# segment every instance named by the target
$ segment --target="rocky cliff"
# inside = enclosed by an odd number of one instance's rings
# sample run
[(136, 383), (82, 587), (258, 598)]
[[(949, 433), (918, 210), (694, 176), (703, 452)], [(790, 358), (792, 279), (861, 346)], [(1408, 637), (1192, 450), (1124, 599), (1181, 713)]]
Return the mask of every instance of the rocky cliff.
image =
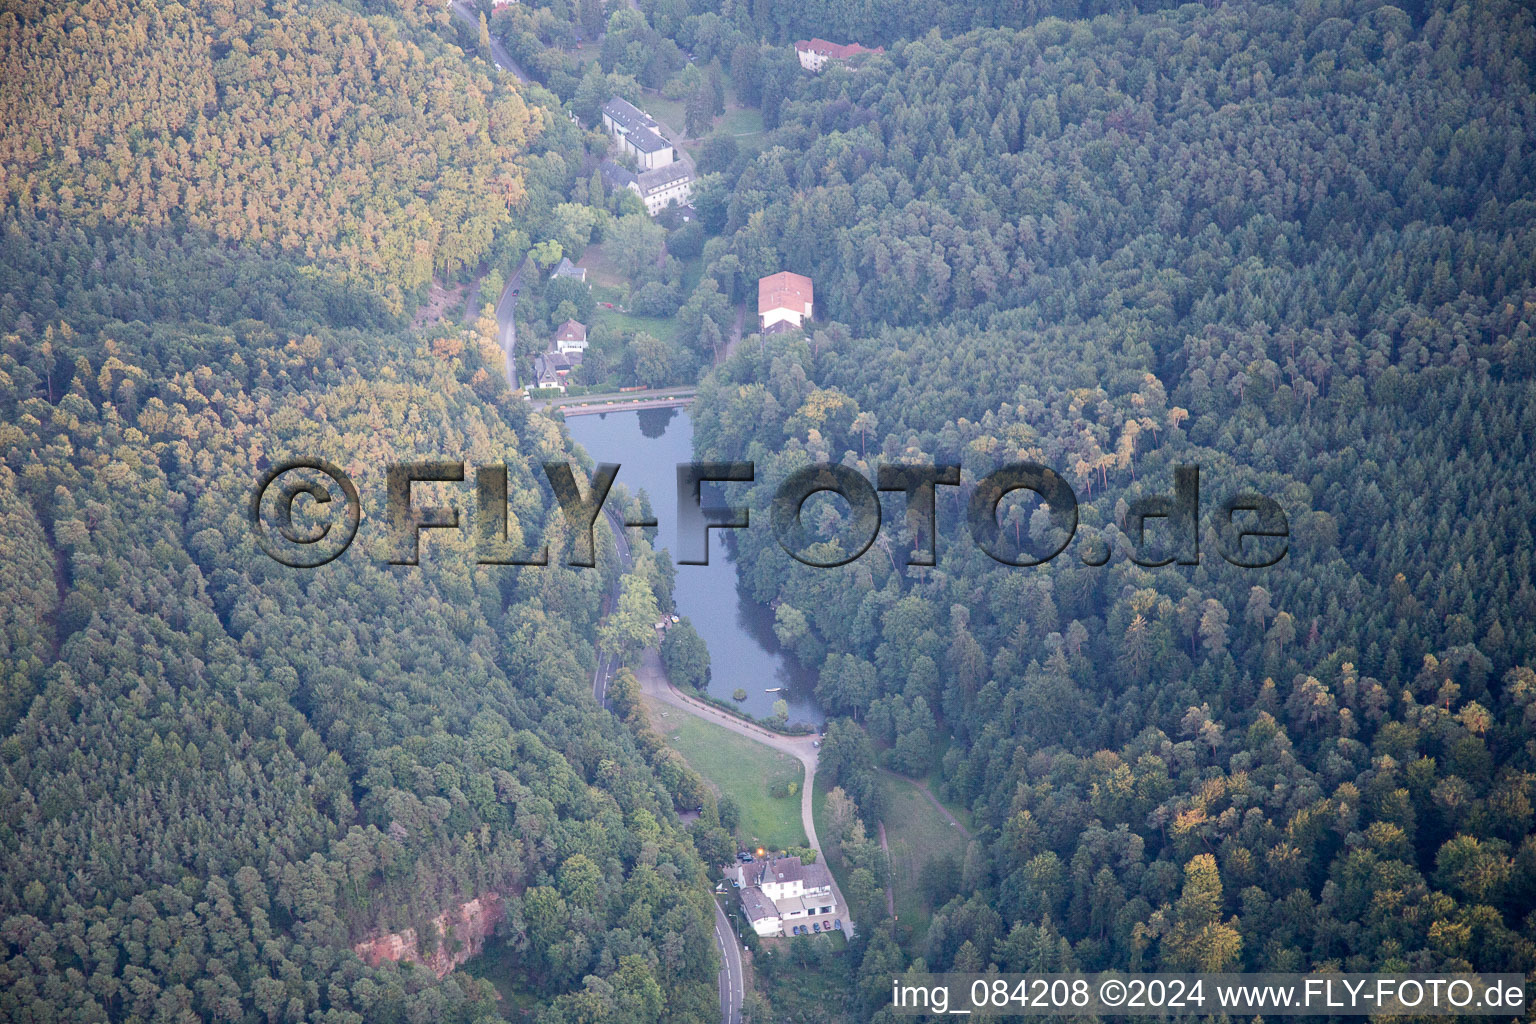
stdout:
[(441, 978), (482, 951), (486, 939), (505, 915), (501, 894), (488, 892), (436, 917), (433, 921), (438, 939), (436, 948), (424, 954), (416, 930), (409, 928), (356, 944), (354, 949), (365, 961), (374, 966), (386, 961), (409, 962), (425, 966)]

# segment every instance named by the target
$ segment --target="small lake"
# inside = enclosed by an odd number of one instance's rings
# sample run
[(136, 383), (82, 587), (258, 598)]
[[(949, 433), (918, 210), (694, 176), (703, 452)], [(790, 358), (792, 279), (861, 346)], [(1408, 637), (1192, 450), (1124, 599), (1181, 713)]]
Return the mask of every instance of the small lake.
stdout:
[[(737, 565), (724, 539), (729, 531), (710, 530), (708, 566), (676, 565), (675, 604), (679, 615), (687, 617), (706, 642), (711, 657), (710, 693), (728, 702), (737, 686), (747, 690), (747, 699), (734, 705), (756, 716), (771, 717), (774, 700), (784, 698), (790, 707), (789, 719), (818, 725), (826, 720), (813, 695), (814, 677), (782, 650), (773, 631), (773, 612), (749, 598), (737, 586)], [(570, 434), (595, 461), (620, 464), (616, 482), (624, 484), (633, 495), (645, 490), (659, 523), (658, 548), (675, 549), (677, 532), (676, 465), (693, 459), (692, 425), (686, 408), (573, 416), (566, 421)], [(765, 692), (770, 688), (782, 688), (782, 692)]]

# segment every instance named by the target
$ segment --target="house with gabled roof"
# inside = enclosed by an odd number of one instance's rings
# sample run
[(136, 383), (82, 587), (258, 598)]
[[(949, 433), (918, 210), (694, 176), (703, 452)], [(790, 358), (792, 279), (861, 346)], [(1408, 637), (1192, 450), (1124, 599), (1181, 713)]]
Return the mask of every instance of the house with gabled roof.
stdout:
[(572, 278), (582, 282), (586, 281), (586, 268), (576, 266), (566, 257), (562, 257), (560, 262), (550, 276), (551, 280), (562, 278)]
[(800, 328), (803, 320), (811, 318), (814, 300), (814, 288), (810, 277), (783, 271), (760, 279), (758, 309), (760, 332), (772, 334), (777, 324), (785, 324)]
[(842, 61), (865, 54), (880, 54), (884, 52), (883, 47), (867, 48), (857, 43), (839, 44), (819, 38), (797, 41), (795, 45), (799, 62), (804, 69), (817, 73), (830, 61)]
[(573, 320), (567, 320), (559, 326), (551, 342), (551, 350), (563, 354), (580, 353), (585, 351), (588, 346), (587, 330), (584, 324)]
[(840, 924), (835, 915), (839, 914), (830, 873), (824, 865), (818, 863), (804, 864), (799, 856), (770, 856), (725, 866), (723, 870), (727, 878), (739, 889), (744, 913), (758, 935), (764, 937), (782, 935), (787, 925), (792, 930), (802, 925), (818, 924), (827, 929)]

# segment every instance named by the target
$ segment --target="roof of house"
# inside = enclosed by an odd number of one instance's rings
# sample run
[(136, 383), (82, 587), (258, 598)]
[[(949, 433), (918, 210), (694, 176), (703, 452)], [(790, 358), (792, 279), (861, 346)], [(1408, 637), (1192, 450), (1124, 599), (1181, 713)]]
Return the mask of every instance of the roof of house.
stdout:
[(814, 290), (812, 280), (805, 276), (784, 271), (760, 279), (758, 310), (762, 314), (781, 307), (801, 312), (813, 301)]
[(797, 51), (807, 51), (823, 55), (833, 59), (845, 59), (865, 53), (880, 54), (884, 52), (883, 47), (867, 48), (858, 43), (838, 44), (819, 38), (808, 40), (800, 40), (795, 43)]
[(585, 325), (573, 320), (567, 320), (559, 326), (555, 335), (556, 341), (585, 341), (587, 337), (587, 330)]
[(642, 172), (635, 179), (643, 194), (650, 194), (678, 184), (683, 179), (691, 179), (691, 174), (682, 162), (675, 162), (659, 168)]
[(536, 381), (540, 383), (558, 383), (559, 380), (554, 363), (544, 354), (535, 356), (533, 366)]
[(636, 148), (645, 153), (652, 153), (671, 148), (670, 143), (666, 142), (659, 134), (648, 128), (637, 128), (627, 132), (626, 137)]
[(818, 862), (801, 866), (801, 882), (807, 890), (831, 889), (832, 881), (830, 873), (826, 867)]
[(566, 257), (562, 257), (561, 261), (551, 275), (551, 279), (563, 277), (571, 277), (584, 280), (586, 275), (586, 269), (577, 267)]
[(612, 160), (605, 160), (600, 163), (599, 168), (605, 185), (611, 189), (622, 188), (638, 181), (636, 175)]
[(778, 909), (774, 902), (766, 897), (759, 888), (751, 887), (741, 889), (741, 900), (743, 909), (749, 920), (755, 922), (760, 920), (780, 917)]
[(653, 129), (658, 127), (657, 122), (642, 110), (615, 94), (603, 107), (603, 113), (616, 122), (624, 131), (632, 131), (636, 129)]
[(540, 380), (555, 379), (556, 375), (567, 373), (583, 364), (583, 360), (581, 352), (563, 353), (556, 351), (549, 351), (535, 356), (534, 363), (535, 376)]

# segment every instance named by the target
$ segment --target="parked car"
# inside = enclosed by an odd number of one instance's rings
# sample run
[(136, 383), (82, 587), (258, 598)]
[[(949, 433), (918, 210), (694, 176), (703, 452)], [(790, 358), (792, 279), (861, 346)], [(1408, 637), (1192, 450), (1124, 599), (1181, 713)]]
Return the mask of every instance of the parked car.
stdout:
[(842, 930), (842, 924), (840, 919), (836, 919), (834, 922), (834, 928), (837, 930)]
[(812, 925), (814, 932), (819, 933), (821, 930), (821, 926), (819, 922)]

